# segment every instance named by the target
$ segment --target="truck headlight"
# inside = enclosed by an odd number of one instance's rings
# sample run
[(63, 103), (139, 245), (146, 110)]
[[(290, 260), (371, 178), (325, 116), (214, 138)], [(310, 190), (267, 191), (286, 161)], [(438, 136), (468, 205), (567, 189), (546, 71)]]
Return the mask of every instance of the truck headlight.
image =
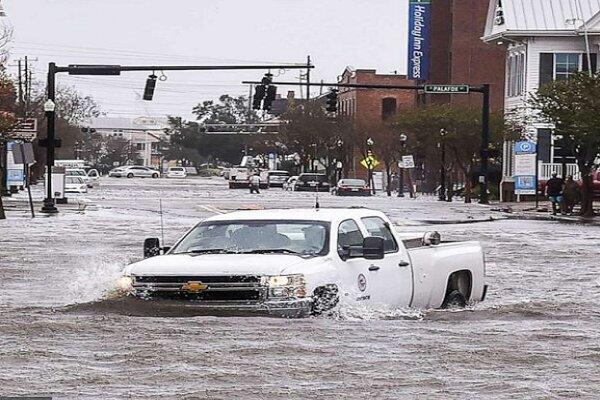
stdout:
[(298, 274), (294, 275), (289, 275), (271, 276), (263, 278), (268, 288), (268, 297), (287, 298), (301, 298), (306, 296), (306, 285), (304, 275)]
[(125, 293), (133, 291), (133, 287), (134, 279), (130, 276), (122, 276), (117, 280), (116, 285), (117, 290)]

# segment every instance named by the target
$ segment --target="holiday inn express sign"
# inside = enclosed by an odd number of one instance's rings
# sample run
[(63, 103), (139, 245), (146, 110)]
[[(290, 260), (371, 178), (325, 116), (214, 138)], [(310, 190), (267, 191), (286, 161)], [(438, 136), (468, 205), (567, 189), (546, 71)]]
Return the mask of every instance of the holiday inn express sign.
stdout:
[(408, 79), (421, 80), (427, 80), (429, 77), (429, 55), (430, 11), (430, 0), (409, 0), (409, 24), (408, 41)]

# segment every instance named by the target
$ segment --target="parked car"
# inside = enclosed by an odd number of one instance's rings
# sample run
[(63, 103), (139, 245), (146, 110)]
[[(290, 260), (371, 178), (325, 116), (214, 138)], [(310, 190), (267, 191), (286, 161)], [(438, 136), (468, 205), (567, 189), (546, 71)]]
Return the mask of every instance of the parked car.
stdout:
[(322, 313), (339, 305), (369, 307), (460, 308), (469, 303), (484, 300), (487, 291), (483, 251), (479, 242), (442, 242), (438, 232), (399, 235), (384, 213), (367, 209), (322, 209), (253, 210), (229, 213), (211, 217), (195, 226), (171, 247), (162, 247), (158, 238), (147, 238), (144, 243), (144, 260), (128, 265), (116, 285), (123, 293), (153, 301), (166, 299), (183, 301), (182, 307), (208, 313), (260, 313), (289, 317), (300, 317)]
[(289, 191), (294, 191), (295, 189), (295, 184), (298, 179), (298, 176), (292, 176), (287, 179), (288, 180), (284, 183), (283, 188), (284, 190)]
[(290, 174), (288, 171), (272, 170), (267, 172), (267, 181), (269, 186), (272, 187), (283, 187), (285, 183), (290, 176)]
[(338, 196), (371, 196), (371, 189), (364, 180), (360, 179), (342, 179), (338, 181), (335, 190), (335, 194)]
[(65, 180), (64, 193), (78, 193), (82, 194), (87, 192), (88, 187), (86, 181), (80, 176), (66, 175)]
[(185, 168), (183, 167), (169, 167), (167, 171), (166, 177), (169, 178), (186, 178), (187, 176), (187, 172)]
[(325, 174), (311, 173), (303, 173), (299, 175), (299, 176), (294, 186), (294, 191), (323, 191), (328, 192), (330, 189), (330, 185)]
[(109, 177), (125, 177), (129, 178), (138, 177), (148, 177), (157, 178), (160, 176), (160, 172), (151, 168), (142, 166), (125, 166), (112, 169), (109, 173)]
[(91, 169), (88, 173), (82, 168), (65, 168), (65, 176), (74, 176), (81, 177), (89, 188), (93, 188), (94, 184), (98, 179), (99, 174), (95, 169)]

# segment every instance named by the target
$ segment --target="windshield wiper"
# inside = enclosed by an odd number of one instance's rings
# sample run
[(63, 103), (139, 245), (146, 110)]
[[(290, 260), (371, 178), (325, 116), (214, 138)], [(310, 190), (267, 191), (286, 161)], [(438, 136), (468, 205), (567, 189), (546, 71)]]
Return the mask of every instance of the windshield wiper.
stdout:
[(240, 253), (245, 254), (273, 254), (280, 253), (287, 254), (304, 255), (304, 253), (300, 253), (289, 249), (256, 249), (254, 250), (243, 251)]
[(175, 254), (239, 254), (239, 252), (229, 250), (225, 249), (194, 249), (196, 250), (192, 250), (180, 253), (172, 253)]

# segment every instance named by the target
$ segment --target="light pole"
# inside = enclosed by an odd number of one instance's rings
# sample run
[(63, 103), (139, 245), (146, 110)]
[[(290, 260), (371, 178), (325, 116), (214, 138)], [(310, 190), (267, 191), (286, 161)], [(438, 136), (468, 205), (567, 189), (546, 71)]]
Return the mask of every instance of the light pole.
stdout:
[(368, 170), (368, 175), (369, 185), (371, 186), (372, 194), (376, 194), (375, 188), (375, 184), (373, 180), (373, 164), (372, 166), (373, 158), (373, 153), (372, 148), (374, 144), (374, 140), (370, 137), (366, 139), (367, 151), (367, 153), (366, 162)]
[(54, 87), (54, 74), (49, 72), (49, 83), (51, 79), (53, 81), (48, 84), (48, 99), (44, 104), (44, 109), (47, 120), (47, 136), (43, 143), (46, 147), (47, 150), (46, 155), (46, 180), (47, 196), (44, 200), (41, 212), (49, 214), (53, 214), (59, 212), (55, 206), (52, 189), (52, 167), (54, 163), (54, 149), (56, 144), (55, 133), (55, 114), (56, 106), (54, 100), (55, 96)]
[(404, 197), (404, 166), (402, 157), (404, 156), (405, 151), (406, 147), (407, 135), (401, 134), (399, 139), (400, 141), (400, 149), (401, 149), (399, 165), (398, 190), (397, 197)]
[(446, 201), (446, 189), (445, 158), (445, 137), (446, 133), (447, 133), (445, 129), (440, 129), (440, 142), (438, 142), (438, 147), (441, 151), (441, 157), (440, 178), (440, 182), (439, 201)]
[(342, 162), (343, 156), (343, 145), (344, 143), (342, 139), (338, 139), (336, 143), (338, 151), (338, 160), (336, 164), (337, 174), (336, 184), (342, 179), (342, 175), (343, 161)]

